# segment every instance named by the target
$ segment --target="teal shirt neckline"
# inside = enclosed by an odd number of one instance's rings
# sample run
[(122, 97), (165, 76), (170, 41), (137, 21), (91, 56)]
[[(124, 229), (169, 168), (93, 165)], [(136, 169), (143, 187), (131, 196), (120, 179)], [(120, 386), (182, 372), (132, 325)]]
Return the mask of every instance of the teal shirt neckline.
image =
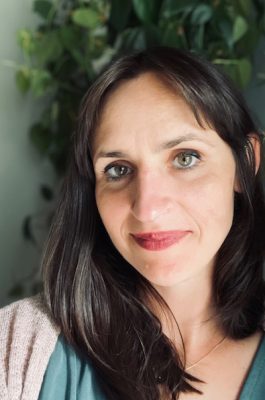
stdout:
[(247, 376), (242, 388), (240, 395), (239, 400), (265, 400), (265, 335), (264, 333), (251, 365)]
[[(55, 349), (50, 358), (44, 377), (42, 386), (38, 400), (107, 400), (100, 388), (97, 375), (91, 364), (87, 361), (81, 359), (73, 349), (65, 342), (64, 338), (60, 335), (56, 344)], [(247, 376), (240, 393), (239, 400), (265, 400), (265, 336), (264, 334), (254, 357)]]

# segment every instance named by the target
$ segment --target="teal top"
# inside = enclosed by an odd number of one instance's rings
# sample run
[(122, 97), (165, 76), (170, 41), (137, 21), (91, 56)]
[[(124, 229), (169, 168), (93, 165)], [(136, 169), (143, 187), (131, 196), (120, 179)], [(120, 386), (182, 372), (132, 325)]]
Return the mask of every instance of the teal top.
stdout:
[[(107, 400), (101, 391), (95, 371), (89, 362), (82, 360), (70, 346), (64, 341), (62, 336), (59, 336), (55, 349), (50, 358), (43, 382), (40, 394), (38, 400)], [(248, 375), (241, 392), (239, 400), (264, 400), (265, 396), (265, 335), (264, 335), (253, 360)]]
[(51, 356), (45, 373), (43, 382), (39, 397), (39, 400), (106, 400), (99, 386), (96, 374), (93, 368), (88, 362), (81, 359), (73, 349), (72, 347), (67, 344), (60, 334), (54, 350)]
[(264, 400), (265, 396), (265, 336), (264, 334), (251, 365), (249, 372), (242, 389), (239, 400)]

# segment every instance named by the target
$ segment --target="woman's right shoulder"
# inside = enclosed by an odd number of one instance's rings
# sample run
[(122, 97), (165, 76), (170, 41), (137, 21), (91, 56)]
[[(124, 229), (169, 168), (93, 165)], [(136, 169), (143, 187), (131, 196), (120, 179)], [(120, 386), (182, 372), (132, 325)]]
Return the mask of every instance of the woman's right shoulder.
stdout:
[(60, 331), (51, 316), (41, 294), (14, 302), (0, 310), (0, 325), (1, 323), (0, 336), (1, 344), (5, 341), (8, 348), (13, 342), (17, 345), (24, 343), (26, 338), (31, 339), (34, 337), (39, 337), (39, 334), (42, 333), (43, 338), (48, 335), (52, 340), (53, 334), (57, 337)]
[(60, 330), (54, 322), (45, 304), (41, 295), (20, 300), (0, 309), (0, 399), (25, 399), (29, 400), (37, 398), (46, 368), (57, 341)]

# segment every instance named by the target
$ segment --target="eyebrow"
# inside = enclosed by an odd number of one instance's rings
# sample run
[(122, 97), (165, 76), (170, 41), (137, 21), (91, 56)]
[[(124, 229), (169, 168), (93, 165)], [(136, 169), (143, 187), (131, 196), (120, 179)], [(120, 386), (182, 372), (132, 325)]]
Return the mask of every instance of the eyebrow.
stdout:
[[(169, 141), (160, 143), (155, 152), (159, 152), (165, 150), (170, 149), (184, 142), (193, 140), (197, 140), (212, 147), (214, 146), (210, 144), (210, 143), (199, 136), (195, 134), (190, 133)], [(126, 158), (130, 156), (128, 154), (121, 151), (113, 151), (107, 152), (101, 151), (95, 156), (95, 161), (100, 158)]]
[(206, 139), (205, 141), (205, 138), (192, 133), (190, 133), (185, 135), (184, 135), (170, 141), (161, 143), (158, 147), (157, 151), (159, 152), (160, 151), (172, 148), (184, 142), (189, 141), (196, 140), (204, 143), (205, 144), (210, 145)]

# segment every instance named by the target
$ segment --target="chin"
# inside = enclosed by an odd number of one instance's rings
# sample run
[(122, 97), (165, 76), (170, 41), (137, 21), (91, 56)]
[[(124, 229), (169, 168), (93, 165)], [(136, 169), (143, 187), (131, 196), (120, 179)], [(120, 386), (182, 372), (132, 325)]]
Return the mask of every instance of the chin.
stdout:
[(170, 263), (161, 262), (157, 263), (158, 262), (147, 263), (140, 266), (142, 267), (137, 268), (138, 272), (146, 278), (151, 284), (155, 285), (168, 287), (173, 286), (187, 278), (187, 268), (182, 265), (178, 264), (175, 261)]

